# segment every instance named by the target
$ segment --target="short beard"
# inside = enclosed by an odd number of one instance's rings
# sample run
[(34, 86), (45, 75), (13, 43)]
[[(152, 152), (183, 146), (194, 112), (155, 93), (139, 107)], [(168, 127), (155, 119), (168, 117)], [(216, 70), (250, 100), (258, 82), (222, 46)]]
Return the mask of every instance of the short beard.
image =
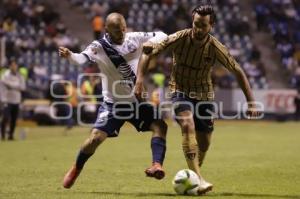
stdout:
[(196, 34), (195, 33), (193, 30), (193, 35), (194, 39), (201, 41), (206, 38), (206, 36), (209, 34), (207, 33), (205, 34), (201, 37), (200, 37)]

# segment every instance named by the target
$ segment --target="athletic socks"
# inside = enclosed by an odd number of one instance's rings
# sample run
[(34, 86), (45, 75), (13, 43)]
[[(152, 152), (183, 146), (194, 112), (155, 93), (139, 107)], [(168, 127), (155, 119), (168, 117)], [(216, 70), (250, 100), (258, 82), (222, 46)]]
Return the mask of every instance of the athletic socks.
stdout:
[[(153, 163), (156, 162), (162, 164), (164, 160), (166, 151), (166, 140), (160, 137), (153, 137), (151, 140), (151, 147), (152, 151)], [(86, 162), (93, 154), (87, 154), (83, 152), (80, 150), (77, 156), (76, 161), (76, 168), (81, 169), (85, 166), (84, 165)]]
[(78, 169), (82, 169), (87, 160), (94, 154), (86, 154), (84, 153), (80, 150), (77, 156), (76, 163), (76, 168)]
[(165, 157), (166, 149), (166, 140), (160, 137), (153, 137), (151, 140), (151, 145), (152, 153), (153, 163), (156, 162), (161, 164), (162, 166)]
[(184, 133), (182, 139), (182, 147), (185, 157), (188, 167), (195, 172), (200, 176), (200, 172), (198, 158), (198, 147), (197, 142), (195, 136), (195, 134), (189, 135), (188, 133)]

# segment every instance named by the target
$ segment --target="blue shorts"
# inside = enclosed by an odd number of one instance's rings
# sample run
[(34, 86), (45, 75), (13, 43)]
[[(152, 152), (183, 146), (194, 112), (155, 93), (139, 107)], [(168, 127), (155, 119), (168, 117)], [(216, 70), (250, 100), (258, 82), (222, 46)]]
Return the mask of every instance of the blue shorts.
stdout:
[(211, 133), (214, 129), (214, 119), (213, 121), (214, 105), (210, 102), (200, 101), (196, 99), (189, 98), (188, 96), (183, 93), (179, 92), (174, 92), (172, 95), (172, 101), (174, 109), (176, 116), (181, 112), (186, 111), (192, 111), (193, 115), (193, 118), (195, 126), (195, 130), (202, 133)]
[(131, 123), (139, 132), (150, 131), (150, 126), (153, 122), (157, 120), (155, 107), (148, 103), (128, 103), (130, 102), (122, 103), (109, 103), (105, 102), (99, 107), (97, 119), (94, 125), (94, 128), (106, 132), (108, 135), (108, 137), (114, 137), (118, 136), (120, 129), (126, 121)]

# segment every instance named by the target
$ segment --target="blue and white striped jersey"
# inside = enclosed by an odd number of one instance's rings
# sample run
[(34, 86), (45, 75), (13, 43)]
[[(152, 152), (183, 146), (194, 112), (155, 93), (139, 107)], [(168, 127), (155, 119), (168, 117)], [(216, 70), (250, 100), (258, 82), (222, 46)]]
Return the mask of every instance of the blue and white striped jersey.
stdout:
[(102, 84), (104, 101), (114, 103), (112, 102), (125, 101), (130, 101), (134, 102), (136, 100), (133, 94), (133, 83), (128, 84), (128, 80), (132, 80), (133, 76), (137, 74), (137, 68), (139, 59), (142, 53), (142, 46), (144, 42), (150, 41), (155, 43), (163, 40), (167, 38), (167, 35), (162, 32), (127, 32), (124, 41), (122, 45), (116, 45), (109, 42), (108, 38), (104, 37), (104, 42), (117, 51), (117, 53), (123, 57), (126, 60), (127, 64), (123, 64), (119, 66), (115, 66), (111, 60), (107, 55), (107, 48), (105, 52), (104, 48), (99, 41), (96, 40), (91, 43), (81, 54), (85, 55), (89, 59), (97, 63), (101, 71), (102, 80)]

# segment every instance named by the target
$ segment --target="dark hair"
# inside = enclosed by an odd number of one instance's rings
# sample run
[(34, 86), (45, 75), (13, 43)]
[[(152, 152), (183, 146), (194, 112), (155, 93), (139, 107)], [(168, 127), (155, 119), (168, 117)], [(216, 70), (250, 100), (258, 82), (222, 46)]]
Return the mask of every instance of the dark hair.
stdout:
[(216, 15), (214, 10), (212, 4), (208, 3), (203, 3), (201, 4), (200, 4), (196, 7), (193, 9), (192, 14), (193, 18), (196, 13), (202, 16), (210, 15), (210, 22), (212, 25), (215, 24), (216, 20)]

